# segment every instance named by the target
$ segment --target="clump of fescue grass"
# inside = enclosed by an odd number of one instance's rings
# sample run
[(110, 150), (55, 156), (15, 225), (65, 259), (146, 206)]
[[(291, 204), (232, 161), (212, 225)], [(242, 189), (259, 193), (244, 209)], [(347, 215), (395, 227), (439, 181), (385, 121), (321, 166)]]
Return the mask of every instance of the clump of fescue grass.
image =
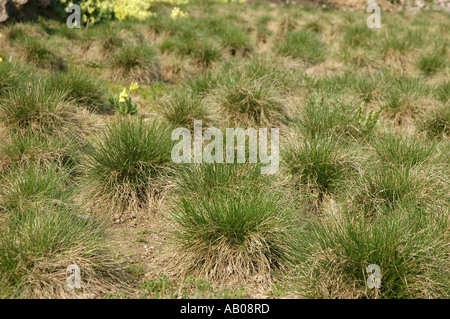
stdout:
[(260, 17), (259, 17), (256, 23), (256, 39), (261, 42), (263, 43), (267, 43), (269, 38), (269, 37), (273, 35), (273, 33), (268, 26), (268, 24), (272, 21), (272, 17), (269, 15), (264, 15)]
[(49, 85), (55, 89), (62, 92), (66, 92), (65, 99), (92, 112), (101, 112), (106, 110), (106, 97), (104, 91), (102, 82), (86, 73), (79, 70), (66, 73), (59, 73), (52, 75), (49, 79)]
[(163, 53), (175, 53), (180, 56), (185, 56), (192, 55), (196, 48), (197, 44), (195, 40), (191, 37), (184, 38), (180, 35), (164, 39), (159, 45), (159, 50)]
[(174, 224), (173, 239), (176, 251), (177, 265), (183, 273), (192, 273), (216, 282), (234, 282), (255, 278), (263, 284), (269, 283), (276, 271), (283, 270), (292, 260), (293, 255), (291, 234), (293, 223), (289, 206), (275, 190), (268, 191), (267, 186), (261, 178), (259, 168), (242, 165), (220, 164), (202, 164), (195, 166), (191, 165), (180, 171), (178, 176), (176, 193), (178, 194), (171, 209), (171, 217)]
[(366, 103), (370, 102), (376, 99), (377, 96), (383, 91), (385, 84), (383, 80), (383, 73), (381, 72), (375, 76), (366, 74), (359, 74), (354, 76), (349, 79), (348, 85), (363, 98)]
[(221, 45), (231, 56), (241, 55), (247, 55), (252, 52), (253, 46), (250, 37), (244, 30), (240, 28), (230, 24), (226, 24), (224, 28), (218, 29), (216, 35), (220, 41)]
[[(315, 221), (309, 226), (311, 230), (303, 234), (298, 241), (303, 242), (299, 267), (299, 291), (303, 296), (313, 298), (448, 298), (449, 294), (447, 283), (449, 279), (448, 270), (448, 251), (445, 234), (449, 227), (448, 210), (421, 207), (404, 200), (395, 210), (386, 210), (375, 218), (364, 217), (353, 211), (346, 211), (337, 215), (333, 214)], [(381, 269), (381, 289), (369, 289), (366, 285), (368, 274), (365, 268), (371, 264), (379, 265)]]
[(351, 165), (345, 155), (345, 151), (341, 146), (339, 141), (331, 138), (315, 137), (308, 137), (306, 138), (294, 139), (283, 151), (282, 155), (283, 161), (283, 165), (287, 175), (292, 179), (297, 186), (302, 186), (312, 191), (318, 191), (319, 195), (319, 199), (326, 193), (332, 192), (342, 184), (351, 168)]
[(225, 192), (234, 192), (237, 188), (242, 189), (247, 187), (251, 189), (257, 187), (268, 178), (262, 175), (257, 165), (232, 163), (223, 164), (217, 163), (218, 164), (184, 165), (179, 166), (173, 176), (172, 183), (176, 186), (174, 190), (175, 194), (179, 196), (183, 196), (187, 195), (184, 189), (190, 189), (189, 196), (201, 198), (206, 198), (213, 199), (216, 193)]
[(56, 132), (76, 122), (76, 117), (73, 108), (66, 100), (66, 92), (56, 90), (48, 85), (45, 80), (36, 80), (38, 81), (27, 82), (23, 83), (0, 98), (0, 120), (5, 126), (11, 130), (39, 132)]
[(181, 91), (170, 96), (166, 101), (162, 103), (161, 108), (162, 115), (165, 119), (167, 121), (177, 127), (192, 127), (195, 120), (202, 120), (204, 124), (202, 125), (208, 125), (210, 116), (200, 96), (191, 94), (185, 91)]
[(397, 119), (398, 122), (401, 122), (403, 117), (406, 116), (414, 117), (418, 113), (419, 109), (418, 101), (427, 97), (429, 93), (429, 88), (421, 77), (414, 78), (403, 76), (402, 77), (394, 78), (385, 92), (386, 110), (391, 117)]
[(222, 55), (221, 51), (214, 45), (209, 43), (205, 41), (202, 41), (197, 47), (193, 54), (193, 56), (197, 63), (206, 68), (210, 67), (214, 62), (219, 61)]
[(69, 196), (67, 191), (69, 183), (69, 172), (60, 169), (57, 165), (53, 164), (46, 165), (38, 162), (36, 163), (26, 163), (21, 166), (12, 166), (2, 180), (3, 187), (0, 191), (0, 210), (8, 212), (16, 210), (22, 210), (30, 206), (32, 203), (40, 205), (50, 204), (58, 206), (67, 203)]
[(399, 203), (406, 200), (421, 205), (434, 205), (438, 206), (444, 201), (448, 187), (438, 172), (427, 166), (423, 165), (418, 165), (411, 167), (407, 167), (381, 162), (368, 165), (363, 172), (357, 182), (352, 197), (353, 204), (368, 215), (376, 215), (388, 208), (393, 209), (397, 207)]
[(92, 31), (94, 33), (92, 34), (87, 33), (88, 36), (92, 36), (96, 39), (99, 38), (101, 52), (104, 56), (108, 56), (123, 45), (125, 41), (123, 39), (120, 33), (119, 29), (114, 29), (114, 25), (106, 25), (97, 29), (97, 31), (95, 27)]
[(204, 40), (199, 40), (196, 35), (192, 35), (188, 37), (181, 35), (176, 36), (167, 38), (162, 41), (159, 46), (160, 51), (164, 53), (175, 53), (179, 56), (183, 57), (188, 56), (192, 56), (199, 65), (205, 67), (209, 67), (214, 62), (221, 58), (222, 54), (216, 45), (208, 42)]
[(138, 44), (126, 43), (113, 55), (109, 61), (109, 67), (111, 71), (111, 75), (116, 79), (121, 80), (130, 78), (140, 83), (149, 83), (161, 80), (161, 73), (160, 66), (156, 50), (151, 46), (147, 44)]
[(124, 272), (120, 270), (118, 263), (108, 256), (104, 227), (99, 223), (88, 221), (75, 215), (69, 207), (48, 205), (31, 205), (15, 210), (6, 216), (2, 216), (0, 247), (0, 295), (4, 298), (74, 298), (74, 292), (67, 288), (67, 267), (72, 264), (77, 264), (81, 268), (82, 290), (78, 293), (83, 294), (85, 289), (90, 292), (103, 293), (111, 289), (113, 285), (124, 287), (124, 282), (118, 278), (124, 277)]
[(413, 37), (413, 34), (410, 33), (404, 35), (400, 35), (395, 32), (388, 32), (383, 39), (380, 47), (384, 55), (388, 55), (393, 51), (401, 54), (405, 54), (409, 50), (417, 46), (417, 38), (418, 34), (414, 34), (416, 37)]
[(406, 168), (410, 168), (428, 162), (434, 153), (437, 144), (428, 142), (424, 138), (414, 137), (409, 137), (393, 134), (385, 134), (372, 139), (371, 144), (377, 154), (378, 158), (384, 163), (385, 163)]
[(420, 70), (427, 75), (429, 75), (433, 74), (437, 72), (445, 66), (445, 59), (439, 53), (435, 52), (431, 53), (428, 53), (424, 55), (418, 60), (417, 65), (418, 69)]
[(16, 40), (20, 40), (24, 38), (25, 38), (25, 31), (23, 25), (24, 24), (14, 23), (16, 24), (12, 24), (8, 29), (8, 31), (6, 37), (9, 42), (15, 42)]
[(344, 28), (343, 33), (343, 43), (345, 46), (349, 46), (353, 48), (368, 45), (374, 36), (372, 30), (368, 28), (364, 23), (364, 25), (354, 24), (349, 24)]
[(284, 87), (279, 79), (272, 77), (270, 73), (261, 72), (249, 72), (252, 68), (251, 64), (245, 72), (234, 74), (232, 71), (229, 78), (223, 80), (226, 82), (219, 86), (212, 94), (215, 98), (219, 108), (224, 111), (229, 122), (262, 125), (269, 124), (273, 125), (287, 122), (288, 115), (287, 110), (284, 105), (284, 100), (281, 94)]
[(81, 178), (82, 186), (82, 196), (87, 203), (106, 210), (117, 208), (139, 207), (146, 202), (153, 186), (157, 185), (158, 177), (161, 177), (171, 161), (171, 150), (172, 146), (171, 135), (169, 128), (156, 121), (148, 122), (141, 118), (123, 117), (108, 125), (102, 133), (96, 137), (86, 152), (85, 162), (83, 166), (84, 173)]
[(427, 136), (431, 138), (437, 137), (450, 136), (450, 108), (444, 105), (436, 109), (430, 111), (430, 112), (425, 114), (419, 122), (419, 129), (427, 134)]
[[(76, 263), (82, 270), (82, 291), (87, 288), (90, 292), (110, 289), (114, 281), (125, 274), (120, 268), (118, 263), (109, 257), (105, 241), (105, 230), (103, 225), (86, 216), (70, 203), (73, 189), (68, 171), (54, 164), (47, 165), (38, 162), (13, 166), (2, 178), (0, 192), (0, 230), (2, 234), (0, 241), (0, 295), (4, 298), (57, 298), (75, 296), (67, 287), (67, 266)], [(118, 280), (115, 284), (123, 287), (123, 281)]]
[(334, 100), (326, 100), (323, 98), (319, 98), (317, 94), (313, 94), (307, 100), (302, 111), (299, 116), (297, 123), (300, 130), (304, 135), (315, 136), (326, 136), (324, 137), (335, 136), (345, 137), (351, 135), (356, 136), (358, 132), (358, 125), (356, 115), (356, 109), (353, 105), (352, 101), (345, 101), (342, 97)]
[(297, 17), (290, 15), (286, 15), (280, 20), (279, 25), (279, 32), (282, 34), (296, 30), (299, 26), (298, 20)]
[(11, 63), (4, 61), (0, 65), (0, 98), (13, 89), (18, 86), (26, 79), (30, 79), (32, 76), (32, 70), (28, 66), (24, 66), (21, 64), (15, 62)]
[(51, 71), (67, 71), (67, 67), (66, 63), (63, 58), (59, 56), (50, 49), (48, 47), (44, 41), (35, 38), (27, 37), (20, 42), (19, 48), (24, 59), (26, 63), (32, 63), (38, 67), (43, 69), (47, 69)]
[(285, 37), (279, 45), (278, 52), (281, 54), (293, 57), (302, 59), (309, 63), (315, 63), (323, 61), (325, 58), (325, 45), (321, 41), (319, 37), (315, 33), (308, 31), (292, 31), (287, 33)]
[(446, 81), (438, 85), (436, 89), (435, 90), (435, 94), (438, 99), (443, 103), (445, 104), (446, 103), (450, 100), (450, 81)]
[(73, 169), (79, 161), (79, 140), (72, 136), (63, 134), (38, 134), (31, 132), (18, 132), (11, 133), (8, 140), (0, 149), (1, 154), (3, 154), (3, 159), (8, 166), (17, 163), (25, 163), (29, 161), (47, 163), (45, 164), (55, 163), (61, 167)]
[(283, 109), (282, 103), (278, 96), (277, 91), (272, 87), (268, 86), (263, 81), (251, 80), (249, 81), (241, 81), (227, 91), (224, 95), (221, 105), (230, 115), (233, 120), (240, 120), (240, 118), (245, 117), (251, 122), (261, 125), (268, 123), (284, 122)]
[(221, 81), (220, 77), (212, 74), (211, 72), (204, 72), (192, 78), (186, 80), (185, 83), (186, 88), (194, 95), (204, 96), (209, 93), (211, 93), (213, 89), (220, 85)]

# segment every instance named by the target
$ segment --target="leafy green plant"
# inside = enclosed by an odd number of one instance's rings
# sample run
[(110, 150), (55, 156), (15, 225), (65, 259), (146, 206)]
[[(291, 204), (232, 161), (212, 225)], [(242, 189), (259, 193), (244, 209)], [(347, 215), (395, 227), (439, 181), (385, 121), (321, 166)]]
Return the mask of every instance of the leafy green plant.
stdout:
[(382, 107), (378, 110), (374, 112), (372, 111), (371, 111), (367, 114), (364, 113), (364, 102), (362, 102), (359, 107), (356, 114), (356, 120), (357, 126), (361, 133), (365, 135), (367, 135), (371, 133), (375, 128), (379, 120), (380, 115), (382, 111), (386, 108), (386, 106)]
[(113, 106), (116, 114), (129, 115), (135, 115), (138, 113), (137, 104), (133, 104), (131, 96), (130, 97), (128, 93), (133, 91), (137, 89), (138, 88), (138, 84), (134, 82), (130, 86), (127, 91), (127, 88), (124, 88), (122, 92), (118, 95), (109, 97), (109, 101)]

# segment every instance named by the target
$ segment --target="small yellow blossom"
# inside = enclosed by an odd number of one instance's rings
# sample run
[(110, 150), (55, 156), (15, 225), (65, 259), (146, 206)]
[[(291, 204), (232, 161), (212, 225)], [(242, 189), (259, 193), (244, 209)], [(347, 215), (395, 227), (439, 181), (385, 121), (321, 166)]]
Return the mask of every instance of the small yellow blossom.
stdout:
[(130, 85), (129, 90), (132, 91), (136, 90), (140, 87), (139, 86), (136, 82), (134, 82)]
[(125, 99), (128, 98), (129, 95), (128, 94), (126, 89), (125, 87), (121, 93), (120, 92), (119, 98), (119, 102), (125, 102)]
[(3, 60), (0, 56), (0, 64)]
[(182, 10), (178, 7), (174, 7), (170, 15), (171, 18), (174, 19), (180, 18), (184, 18), (188, 17), (188, 13), (181, 11)]

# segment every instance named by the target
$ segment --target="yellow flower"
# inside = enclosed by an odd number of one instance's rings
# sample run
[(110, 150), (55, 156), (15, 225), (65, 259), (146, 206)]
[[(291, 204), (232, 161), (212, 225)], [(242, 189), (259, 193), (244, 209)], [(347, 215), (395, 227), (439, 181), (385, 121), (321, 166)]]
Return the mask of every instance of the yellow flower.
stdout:
[(3, 60), (0, 56), (0, 64)]
[(136, 90), (140, 87), (139, 86), (136, 82), (133, 82), (130, 86), (129, 90), (132, 91)]
[(181, 11), (182, 10), (178, 7), (174, 7), (170, 15), (170, 16), (172, 19), (183, 18), (188, 17), (188, 13)]
[(129, 95), (128, 94), (126, 89), (125, 87), (121, 93), (120, 92), (119, 98), (119, 102), (125, 102), (125, 99), (128, 98)]

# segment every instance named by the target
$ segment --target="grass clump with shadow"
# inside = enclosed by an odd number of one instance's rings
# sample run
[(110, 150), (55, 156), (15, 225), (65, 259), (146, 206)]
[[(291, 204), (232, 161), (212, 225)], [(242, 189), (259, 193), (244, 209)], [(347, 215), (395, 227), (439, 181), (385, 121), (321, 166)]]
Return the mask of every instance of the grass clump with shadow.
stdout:
[(66, 126), (70, 126), (76, 123), (76, 114), (72, 107), (66, 100), (66, 92), (57, 90), (51, 87), (45, 79), (22, 83), (8, 92), (0, 98), (0, 121), (8, 128), (13, 131), (29, 131), (41, 133), (45, 132), (49, 133), (58, 131), (62, 129)]
[(283, 165), (287, 173), (294, 181), (298, 186), (302, 186), (312, 190), (318, 190), (320, 199), (325, 193), (334, 191), (346, 178), (352, 165), (346, 157), (346, 151), (342, 146), (340, 141), (332, 138), (312, 137), (299, 138), (297, 137), (284, 149), (282, 155), (283, 161)]
[(109, 59), (109, 66), (112, 77), (119, 80), (132, 79), (140, 83), (150, 83), (161, 80), (161, 73), (159, 61), (157, 53), (154, 47), (144, 43), (140, 44), (126, 43), (120, 47), (114, 55)]
[(152, 188), (158, 184), (158, 178), (162, 176), (171, 161), (172, 142), (170, 138), (170, 128), (154, 120), (149, 122), (141, 118), (123, 117), (107, 125), (103, 132), (94, 138), (85, 152), (85, 161), (82, 165), (84, 173), (81, 179), (82, 189), (82, 196), (87, 202), (107, 211), (117, 207), (125, 209), (129, 207), (139, 207), (147, 200)]
[(106, 98), (103, 87), (103, 84), (97, 79), (84, 72), (84, 71), (77, 70), (66, 73), (59, 73), (52, 75), (49, 79), (49, 85), (55, 89), (66, 93), (66, 100), (86, 109), (92, 112), (101, 112), (107, 110)]
[(213, 282), (226, 282), (244, 280), (255, 276), (263, 284), (270, 282), (276, 271), (283, 270), (292, 260), (292, 211), (279, 192), (267, 190), (267, 185), (257, 166), (230, 164), (202, 164), (186, 166), (175, 175), (176, 194), (170, 215), (174, 225), (173, 240), (178, 261), (177, 266), (182, 273), (194, 273)]
[[(435, 208), (426, 208), (404, 200), (393, 210), (387, 209), (375, 217), (363, 217), (356, 211), (345, 211), (333, 214), (312, 222), (309, 226), (313, 231), (306, 232), (299, 239), (303, 244), (303, 248), (297, 281), (300, 294), (308, 298), (376, 298), (380, 299), (403, 298), (439, 298), (449, 295), (448, 286), (449, 275), (445, 265), (448, 252), (445, 233), (450, 225), (442, 210)], [(381, 289), (368, 289), (366, 285), (367, 274), (366, 267), (371, 264), (379, 265), (381, 269)], [(412, 241), (410, 236), (412, 231), (415, 235)]]
[(108, 290), (114, 285), (123, 285), (125, 276), (118, 263), (110, 257), (105, 241), (105, 226), (91, 218), (85, 218), (79, 208), (71, 205), (72, 187), (68, 173), (57, 166), (38, 163), (29, 163), (10, 170), (1, 181), (0, 204), (1, 235), (0, 242), (0, 295), (4, 298), (67, 298), (74, 295), (67, 287), (67, 266), (76, 263), (83, 271), (83, 288), (99, 293), (104, 289)]
[(317, 34), (309, 31), (291, 31), (286, 34), (284, 38), (279, 45), (278, 51), (280, 54), (302, 59), (306, 62), (315, 64), (324, 60), (326, 53), (326, 47), (321, 41)]

